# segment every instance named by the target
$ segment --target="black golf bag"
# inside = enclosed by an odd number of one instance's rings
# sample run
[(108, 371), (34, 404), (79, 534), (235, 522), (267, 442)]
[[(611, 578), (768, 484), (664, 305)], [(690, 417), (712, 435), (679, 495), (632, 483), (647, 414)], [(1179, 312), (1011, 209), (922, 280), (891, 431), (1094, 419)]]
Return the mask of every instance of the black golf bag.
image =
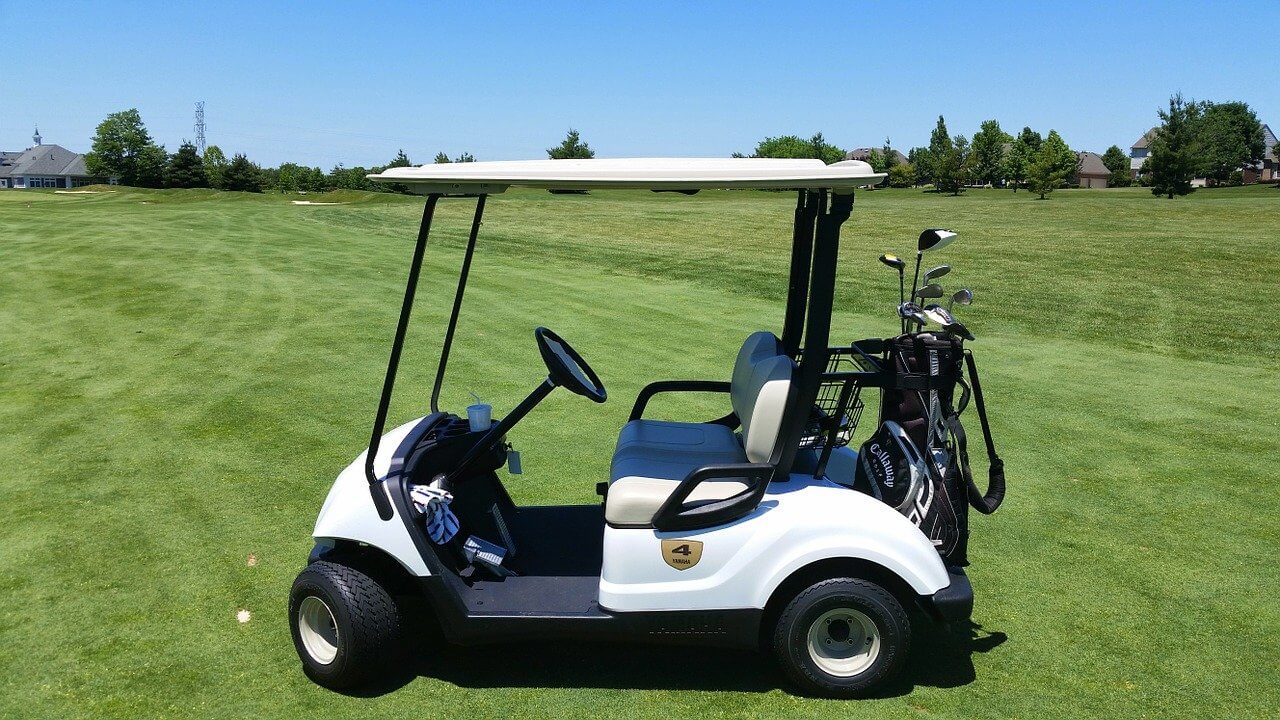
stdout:
[[(946, 563), (967, 566), (968, 507), (987, 515), (997, 510), (1005, 494), (1003, 463), (994, 450), (975, 364), (962, 339), (947, 332), (908, 333), (885, 341), (865, 341), (858, 344), (881, 355), (886, 379), (882, 386), (879, 428), (860, 449), (854, 487), (888, 503), (915, 523), (933, 543)], [(990, 462), (989, 485), (985, 494), (977, 488), (971, 473), (965, 432), (959, 417), (972, 398), (976, 403)], [(966, 364), (969, 372), (968, 383), (963, 375)]]

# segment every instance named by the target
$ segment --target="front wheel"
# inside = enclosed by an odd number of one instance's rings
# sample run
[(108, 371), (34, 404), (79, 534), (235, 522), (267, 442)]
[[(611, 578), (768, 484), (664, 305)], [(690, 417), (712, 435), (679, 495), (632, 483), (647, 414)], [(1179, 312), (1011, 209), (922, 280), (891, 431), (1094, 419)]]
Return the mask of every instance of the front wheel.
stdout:
[(311, 564), (300, 573), (292, 587), (289, 606), (290, 626), (295, 647), (307, 676), (319, 685), (332, 689), (348, 689), (369, 683), (390, 670), (389, 663), (400, 656), (402, 619), (395, 601), (376, 580), (353, 567), (319, 560)]
[(895, 597), (875, 583), (849, 578), (823, 580), (798, 593), (780, 614), (774, 633), (774, 650), (784, 671), (802, 690), (819, 695), (847, 698), (863, 696), (873, 691), (895, 675), (905, 659), (910, 641), (910, 623), (907, 615)]

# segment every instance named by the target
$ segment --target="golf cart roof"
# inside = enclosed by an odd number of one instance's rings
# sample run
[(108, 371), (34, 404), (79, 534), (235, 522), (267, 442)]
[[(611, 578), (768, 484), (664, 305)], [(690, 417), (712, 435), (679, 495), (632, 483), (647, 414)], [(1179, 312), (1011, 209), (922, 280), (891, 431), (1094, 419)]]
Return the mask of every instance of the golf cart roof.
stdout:
[(692, 192), (703, 189), (745, 188), (764, 189), (818, 189), (847, 190), (877, 184), (885, 178), (885, 173), (876, 173), (868, 163), (852, 160), (828, 165), (816, 159), (736, 158), (627, 158), (506, 161), (450, 163), (390, 168), (367, 177), (375, 181), (400, 183), (416, 194), (495, 194), (514, 186), (554, 190), (639, 189)]

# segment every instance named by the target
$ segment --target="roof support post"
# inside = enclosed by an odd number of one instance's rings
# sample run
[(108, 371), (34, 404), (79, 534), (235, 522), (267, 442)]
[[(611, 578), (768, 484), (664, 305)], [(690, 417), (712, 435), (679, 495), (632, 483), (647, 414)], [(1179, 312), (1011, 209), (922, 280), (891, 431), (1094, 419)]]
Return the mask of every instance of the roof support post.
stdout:
[(782, 340), (785, 351), (793, 357), (797, 354), (801, 345), (806, 308), (814, 237), (814, 223), (818, 213), (820, 193), (812, 190), (799, 190), (794, 218), (789, 284)]
[(384, 429), (397, 371), (399, 361), (407, 330), (423, 257), (434, 213), (440, 194), (430, 194), (427, 199), (424, 209), (410, 268), (400, 315), (381, 394), (365, 462), (365, 475), (370, 487), (371, 496), (380, 518), (385, 521), (394, 517), (390, 499), (375, 473), (374, 463)]
[(782, 426), (787, 434), (786, 441), (780, 444), (780, 454), (777, 461), (778, 472), (775, 478), (786, 479), (791, 471), (829, 359), (829, 342), (841, 226), (851, 214), (854, 198), (852, 190), (842, 194), (832, 193), (830, 211), (820, 206), (816, 225), (809, 286), (808, 308), (804, 338), (797, 379), (793, 382)]
[(475, 246), (487, 196), (482, 194), (478, 197), (454, 301), (443, 345), (430, 400), (430, 408), (433, 413), (439, 412), (438, 401), (464, 295)]

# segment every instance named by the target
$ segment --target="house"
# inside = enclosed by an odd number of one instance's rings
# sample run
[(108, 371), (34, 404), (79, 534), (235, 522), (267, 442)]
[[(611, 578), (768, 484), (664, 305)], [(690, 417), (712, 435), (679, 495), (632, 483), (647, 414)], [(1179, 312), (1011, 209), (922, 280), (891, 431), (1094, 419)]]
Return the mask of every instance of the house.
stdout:
[(1110, 173), (1099, 154), (1091, 152), (1077, 152), (1078, 162), (1076, 175), (1078, 179), (1078, 186), (1082, 188), (1089, 188), (1102, 189), (1108, 187), (1108, 181), (1110, 177)]
[[(856, 160), (865, 162), (869, 161), (870, 154), (873, 150), (879, 153), (883, 154), (883, 148), (857, 148), (846, 153), (844, 160)], [(890, 153), (898, 165), (907, 164), (907, 157), (899, 151), (891, 148)]]
[(55, 144), (43, 144), (38, 128), (33, 136), (34, 146), (20, 152), (0, 152), (0, 188), (28, 189), (33, 188), (71, 188), (92, 184), (98, 180), (90, 176), (85, 165), (84, 156)]
[(1130, 168), (1133, 179), (1137, 179), (1141, 171), (1142, 167), (1150, 153), (1150, 145), (1159, 129), (1154, 127), (1149, 130), (1131, 146), (1130, 159)]

